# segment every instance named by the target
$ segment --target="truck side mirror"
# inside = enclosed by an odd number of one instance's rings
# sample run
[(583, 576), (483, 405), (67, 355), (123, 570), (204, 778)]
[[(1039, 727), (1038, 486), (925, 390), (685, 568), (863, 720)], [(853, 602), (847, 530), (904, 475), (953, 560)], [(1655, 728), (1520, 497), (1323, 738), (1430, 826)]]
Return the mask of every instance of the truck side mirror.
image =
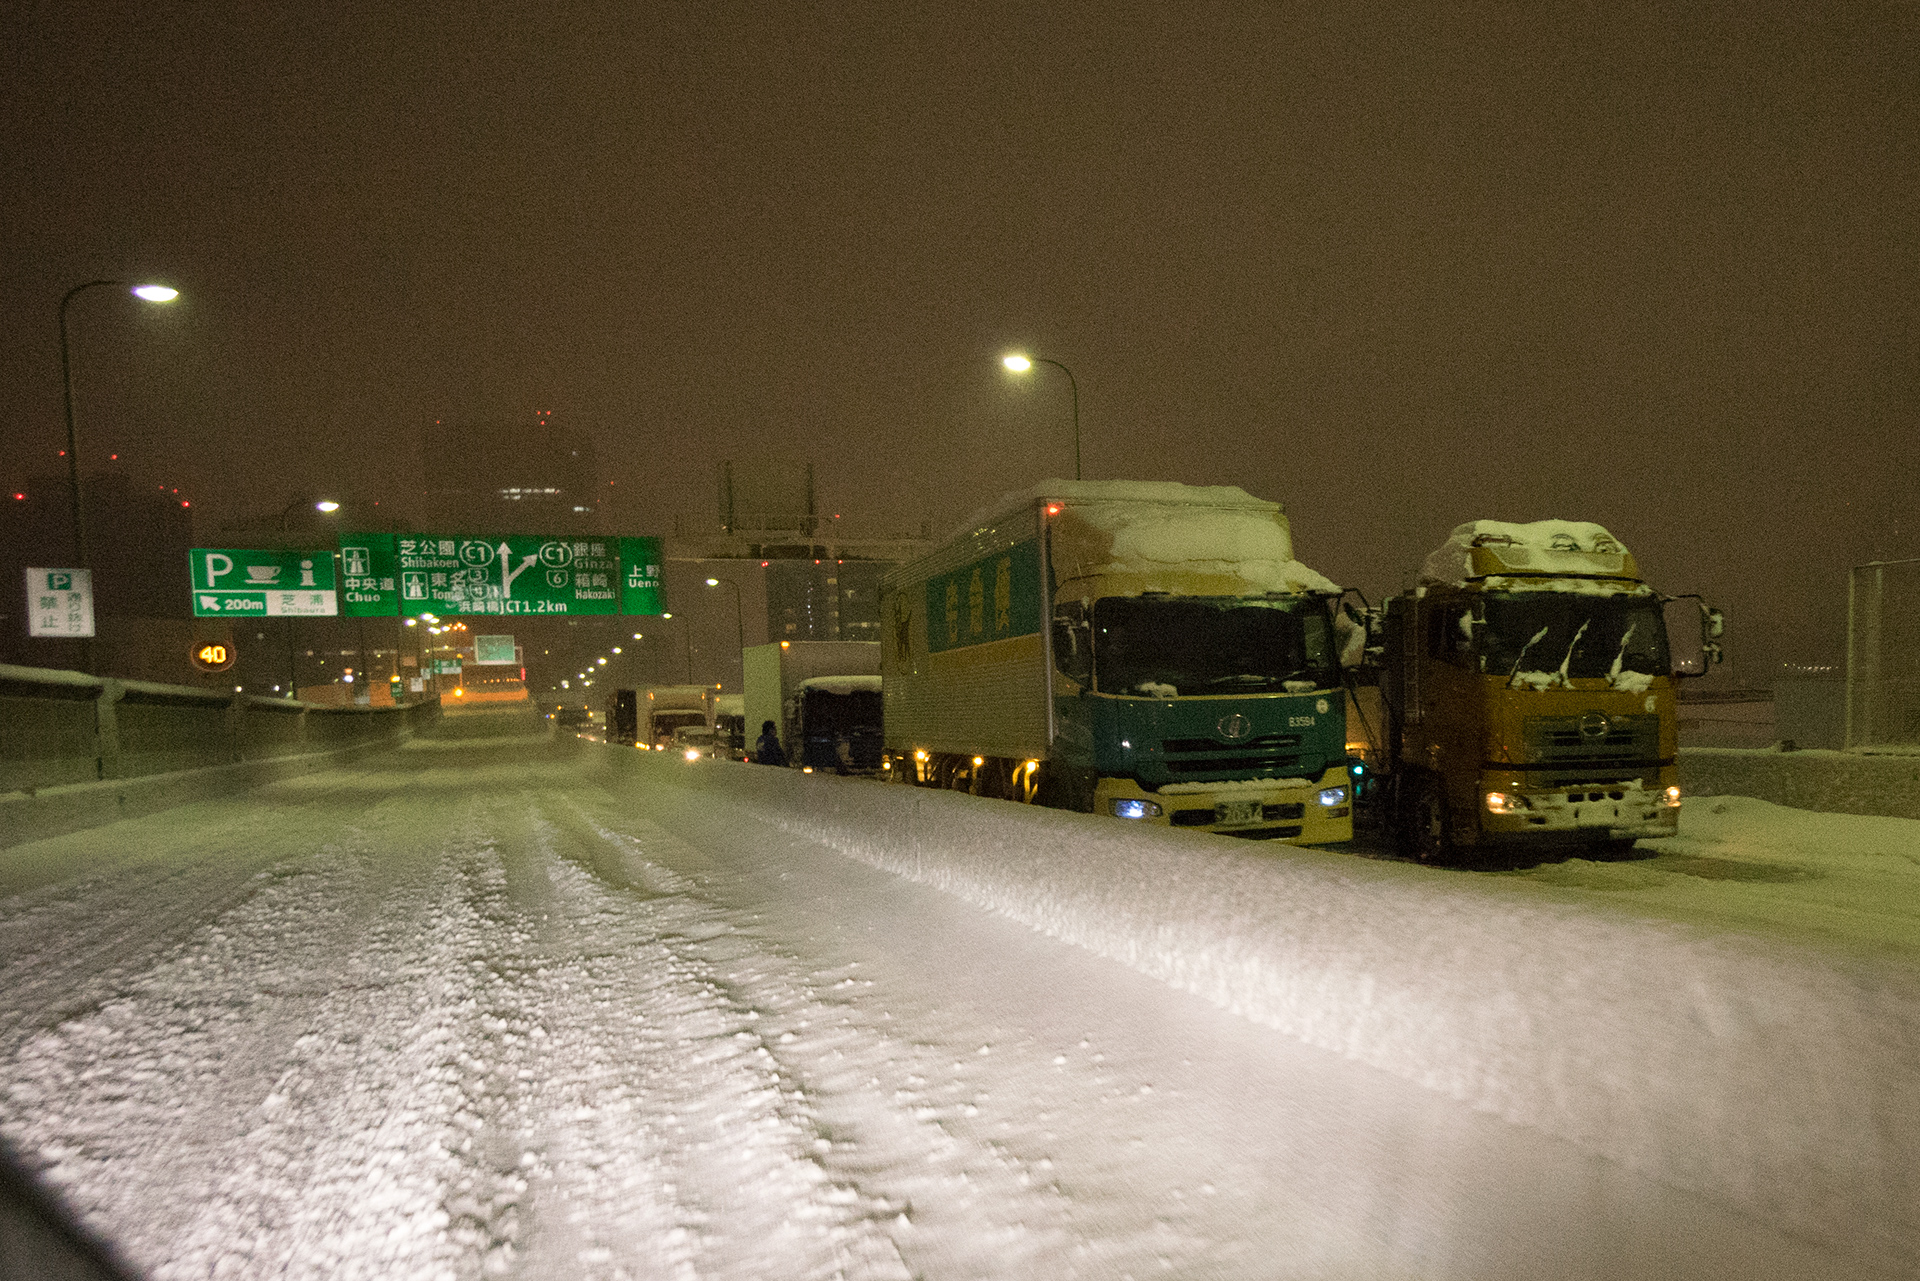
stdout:
[(1702, 605), (1702, 630), (1703, 640), (1702, 647), (1708, 660), (1715, 665), (1724, 661), (1724, 649), (1717, 639), (1724, 634), (1724, 616), (1718, 608)]
[(1677, 677), (1697, 677), (1705, 674), (1710, 664), (1705, 649), (1701, 617), (1697, 598), (1683, 597), (1667, 600), (1663, 605), (1671, 659), (1671, 674)]
[(1704, 675), (1711, 665), (1724, 661), (1724, 651), (1717, 641), (1724, 631), (1724, 618), (1721, 610), (1706, 605), (1695, 595), (1667, 599), (1664, 603), (1673, 675), (1687, 677)]

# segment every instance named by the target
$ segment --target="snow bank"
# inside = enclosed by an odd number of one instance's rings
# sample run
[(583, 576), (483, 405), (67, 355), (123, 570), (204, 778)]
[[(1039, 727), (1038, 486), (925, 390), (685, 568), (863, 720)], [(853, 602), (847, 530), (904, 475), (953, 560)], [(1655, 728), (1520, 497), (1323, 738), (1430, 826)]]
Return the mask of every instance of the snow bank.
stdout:
[(1920, 971), (1896, 962), (1841, 959), (1758, 938), (1633, 918), (1520, 894), (1502, 881), (1308, 850), (1249, 848), (1212, 838), (923, 790), (739, 766), (687, 771), (644, 760), (635, 764), (661, 784), (707, 789), (864, 862), (959, 896), (1283, 1031), (1842, 1249), (1861, 1250), (1898, 1269), (1920, 1266)]

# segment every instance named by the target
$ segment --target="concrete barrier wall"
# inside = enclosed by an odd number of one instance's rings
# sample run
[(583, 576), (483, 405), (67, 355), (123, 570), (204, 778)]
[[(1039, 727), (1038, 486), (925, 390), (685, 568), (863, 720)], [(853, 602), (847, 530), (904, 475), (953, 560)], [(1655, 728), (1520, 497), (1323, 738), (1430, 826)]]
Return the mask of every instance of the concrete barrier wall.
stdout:
[(439, 714), (437, 702), (385, 708), (318, 707), (288, 700), (230, 695), (194, 688), (93, 677), (78, 673), (0, 664), (0, 847), (237, 790), (308, 769), (338, 763), (343, 755), (392, 743), (431, 726)]
[(439, 712), (436, 703), (396, 708), (320, 707), (288, 700), (225, 694), (196, 688), (94, 677), (72, 672), (0, 664), (0, 793), (107, 780), (123, 780), (340, 748), (402, 737)]
[(1796, 751), (1696, 748), (1680, 751), (1681, 783), (1688, 796), (1738, 795), (1811, 811), (1914, 818), (1920, 819), (1920, 756), (1833, 751)]

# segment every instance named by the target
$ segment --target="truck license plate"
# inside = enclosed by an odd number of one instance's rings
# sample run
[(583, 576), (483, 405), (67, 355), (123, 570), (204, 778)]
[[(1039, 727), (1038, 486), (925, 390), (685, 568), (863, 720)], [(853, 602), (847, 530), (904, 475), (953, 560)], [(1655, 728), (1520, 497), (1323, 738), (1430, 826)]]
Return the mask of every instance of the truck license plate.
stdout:
[(1221, 825), (1254, 823), (1262, 819), (1262, 804), (1260, 800), (1250, 800), (1217, 802), (1215, 809), (1215, 823)]

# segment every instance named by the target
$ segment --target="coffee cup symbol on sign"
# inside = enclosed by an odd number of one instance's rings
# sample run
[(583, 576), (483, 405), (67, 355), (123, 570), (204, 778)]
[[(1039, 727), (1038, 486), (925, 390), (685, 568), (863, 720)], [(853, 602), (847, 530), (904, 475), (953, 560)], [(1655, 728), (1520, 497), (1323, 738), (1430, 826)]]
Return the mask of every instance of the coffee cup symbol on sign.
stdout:
[(249, 565), (246, 570), (250, 581), (257, 584), (270, 585), (274, 583), (280, 571), (280, 565)]

